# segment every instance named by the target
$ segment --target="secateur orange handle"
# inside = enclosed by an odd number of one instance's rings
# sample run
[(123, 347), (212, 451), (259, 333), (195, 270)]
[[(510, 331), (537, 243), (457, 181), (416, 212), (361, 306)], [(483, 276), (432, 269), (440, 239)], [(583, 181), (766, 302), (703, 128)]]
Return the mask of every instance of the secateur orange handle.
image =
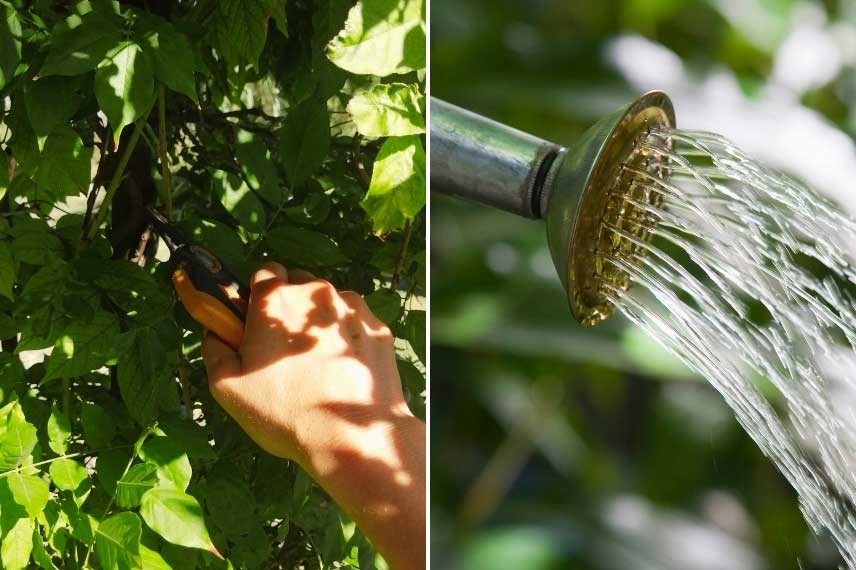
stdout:
[(215, 334), (235, 350), (242, 344), (244, 329), (244, 321), (249, 294), (249, 289), (223, 265), (215, 255), (200, 245), (192, 242), (175, 226), (171, 224), (155, 210), (149, 209), (156, 230), (164, 240), (171, 252), (172, 280), (180, 300), (187, 311), (198, 323)]

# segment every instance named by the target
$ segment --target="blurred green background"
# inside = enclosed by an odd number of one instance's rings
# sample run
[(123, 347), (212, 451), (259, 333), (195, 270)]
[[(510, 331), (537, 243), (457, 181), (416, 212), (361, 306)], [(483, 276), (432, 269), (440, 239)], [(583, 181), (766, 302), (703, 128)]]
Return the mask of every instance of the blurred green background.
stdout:
[[(725, 570), (834, 569), (842, 563), (830, 540), (813, 535), (800, 515), (794, 492), (745, 434), (717, 393), (619, 315), (592, 329), (574, 323), (546, 247), (543, 224), (431, 194), (431, 487), (432, 567), (445, 569), (524, 568)], [(569, 143), (602, 115), (630, 102), (647, 88), (662, 87), (675, 98), (679, 125), (715, 130), (733, 138), (748, 151), (831, 194), (851, 185), (856, 164), (853, 138), (856, 115), (856, 4), (849, 0), (802, 3), (786, 0), (431, 0), (431, 91), (436, 96), (556, 142)], [(799, 146), (772, 130), (790, 128), (805, 135)]]

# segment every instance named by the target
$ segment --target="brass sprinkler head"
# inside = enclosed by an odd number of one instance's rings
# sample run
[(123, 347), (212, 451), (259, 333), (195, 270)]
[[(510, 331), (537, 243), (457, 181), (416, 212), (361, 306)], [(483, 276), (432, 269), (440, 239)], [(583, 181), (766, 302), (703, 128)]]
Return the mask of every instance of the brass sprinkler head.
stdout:
[[(554, 263), (568, 296), (571, 311), (578, 322), (585, 325), (593, 325), (609, 317), (614, 308), (610, 300), (609, 288), (625, 290), (631, 285), (627, 274), (609, 258), (631, 261), (645, 250), (640, 244), (651, 240), (650, 228), (639, 220), (646, 220), (645, 213), (632, 202), (659, 205), (661, 193), (657, 192), (650, 177), (665, 179), (670, 173), (658, 154), (639, 149), (652, 128), (674, 128), (675, 118), (672, 102), (663, 92), (653, 91), (644, 95), (627, 107), (601, 119), (586, 132), (577, 143), (555, 161), (547, 176), (540, 198), (540, 209), (546, 222), (549, 247)], [(658, 139), (659, 144), (668, 144), (667, 139)]]
[(669, 173), (660, 153), (647, 150), (653, 144), (669, 146), (669, 137), (646, 137), (651, 130), (674, 128), (675, 118), (672, 103), (664, 93), (657, 91), (645, 94), (627, 107), (601, 119), (570, 148), (537, 138), (437, 99), (431, 101), (431, 191), (452, 195), (530, 218), (545, 218), (551, 256), (567, 293), (572, 314), (581, 324), (592, 325), (610, 316), (615, 290), (625, 290), (630, 284), (629, 276), (620, 268), (623, 262), (637, 262), (651, 236), (650, 222), (644, 210), (646, 204), (659, 205), (656, 178), (665, 179)]

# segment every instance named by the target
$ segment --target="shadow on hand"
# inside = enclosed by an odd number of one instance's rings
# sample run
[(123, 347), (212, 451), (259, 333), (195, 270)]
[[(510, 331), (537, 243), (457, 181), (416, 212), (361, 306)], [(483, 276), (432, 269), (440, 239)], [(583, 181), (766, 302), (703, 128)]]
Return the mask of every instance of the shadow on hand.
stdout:
[[(334, 328), (342, 340), (342, 351), (329, 354), (328, 358), (350, 359), (370, 372), (371, 396), (368, 403), (323, 403), (318, 406), (332, 423), (338, 421), (367, 430), (376, 428), (389, 432), (393, 451), (381, 450), (376, 454), (353, 441), (325, 450), (332, 458), (331, 466), (324, 474), (324, 481), (348, 481), (358, 469), (361, 477), (376, 483), (368, 489), (360, 489), (359, 506), (352, 503), (344, 508), (362, 526), (367, 512), (374, 518), (381, 517), (382, 521), (372, 520), (369, 526), (383, 526), (402, 530), (395, 538), (400, 543), (408, 540), (402, 533), (417, 524), (417, 532), (409, 538), (411, 557), (404, 562), (389, 555), (389, 544), (380, 544), (369, 528), (362, 528), (395, 568), (424, 568), (425, 542), (425, 442), (423, 438), (421, 453), (413, 453), (419, 442), (407, 438), (397, 426), (405, 417), (420, 422), (402, 408), (406, 405), (395, 359), (395, 352), (388, 328), (375, 318), (360, 314), (362, 309), (371, 314), (367, 306), (358, 311), (352, 310), (344, 319), (339, 316), (333, 296), (336, 291), (331, 287), (323, 287), (314, 292), (311, 297), (314, 308), (309, 311), (299, 329), (290, 330), (280, 319), (268, 318), (269, 333), (285, 340), (285, 345), (267, 355), (254, 354), (243, 361), (243, 374), (250, 374), (320, 348), (320, 331), (324, 329), (324, 344), (330, 343), (329, 332)], [(374, 338), (363, 337), (390, 335), (388, 350), (362, 350), (370, 343), (385, 342)], [(308, 374), (302, 381), (313, 382), (319, 379)], [(260, 309), (270, 316), (272, 312), (265, 306)], [(383, 379), (380, 375), (394, 375), (394, 379)], [(332, 495), (336, 494), (333, 490), (324, 488)], [(246, 363), (252, 359), (252, 368)], [(407, 504), (400, 504), (405, 497)]]

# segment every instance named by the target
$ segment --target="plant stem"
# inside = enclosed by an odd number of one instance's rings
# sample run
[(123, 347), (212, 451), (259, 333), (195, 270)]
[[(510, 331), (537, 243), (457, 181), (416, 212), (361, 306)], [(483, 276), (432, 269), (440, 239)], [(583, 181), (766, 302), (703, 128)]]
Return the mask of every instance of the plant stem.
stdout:
[(405, 227), (403, 241), (397, 257), (395, 267), (390, 286), (390, 292), (396, 292), (397, 290), (404, 261), (413, 229), (414, 223), (412, 222), (408, 222)]
[(158, 151), (163, 183), (162, 189), (163, 193), (163, 199), (166, 211), (166, 218), (172, 219), (172, 190), (171, 175), (168, 164), (166, 145), (165, 95), (165, 89), (162, 83), (158, 87), (158, 118), (159, 130)]
[[(148, 426), (138, 440), (134, 445), (135, 451), (131, 456), (122, 473), (118, 480), (120, 480), (126, 475), (136, 458), (136, 450), (142, 447), (144, 442), (152, 432), (152, 428)], [(103, 513), (99, 522), (105, 518), (114, 504), (118, 490), (118, 488), (113, 493)], [(88, 546), (82, 567), (87, 568), (90, 555), (96, 539), (93, 536), (93, 541)]]
[(126, 147), (123, 152), (119, 162), (108, 187), (102, 203), (97, 212), (93, 221), (84, 237), (86, 242), (90, 242), (95, 236), (100, 226), (105, 220), (109, 207), (122, 180), (126, 167), (135, 148), (151, 111), (151, 107), (138, 120)]

